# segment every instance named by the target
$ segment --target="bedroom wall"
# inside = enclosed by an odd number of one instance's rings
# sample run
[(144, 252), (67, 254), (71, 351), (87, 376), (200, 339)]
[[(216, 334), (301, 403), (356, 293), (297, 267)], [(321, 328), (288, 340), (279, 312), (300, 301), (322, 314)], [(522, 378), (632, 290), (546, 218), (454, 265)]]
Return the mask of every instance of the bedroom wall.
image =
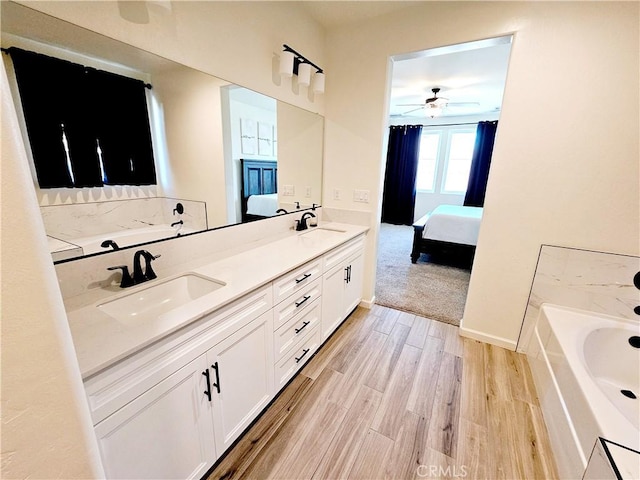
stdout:
[[(373, 230), (369, 246), (376, 246), (386, 142), (387, 101), (390, 82), (390, 57), (398, 54), (513, 33), (515, 34), (479, 241), (462, 327), (462, 333), (513, 349), (522, 322), (539, 248), (542, 243), (637, 255), (639, 248), (639, 151), (638, 144), (639, 116), (638, 4), (629, 2), (468, 2), (426, 2), (364, 23), (327, 32), (327, 60), (326, 135), (323, 207), (370, 212)], [(365, 295), (372, 298), (375, 286), (375, 248), (367, 251)], [(608, 98), (607, 108), (595, 108), (593, 99), (605, 85), (615, 89), (615, 95)], [(352, 202), (352, 189), (369, 189), (374, 202), (367, 205)], [(349, 193), (334, 201), (332, 191), (337, 188)]]

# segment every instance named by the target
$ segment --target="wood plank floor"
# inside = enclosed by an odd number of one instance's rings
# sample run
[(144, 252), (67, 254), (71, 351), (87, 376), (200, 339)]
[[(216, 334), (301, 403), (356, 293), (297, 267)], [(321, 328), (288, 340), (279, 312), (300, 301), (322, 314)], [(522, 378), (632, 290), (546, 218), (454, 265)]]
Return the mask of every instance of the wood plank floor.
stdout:
[(478, 479), (556, 479), (557, 475), (544, 424), (526, 358), (520, 354), (457, 336), (457, 327), (379, 306), (369, 310), (359, 308), (352, 314), (217, 466), (207, 479), (371, 479), (457, 478)]

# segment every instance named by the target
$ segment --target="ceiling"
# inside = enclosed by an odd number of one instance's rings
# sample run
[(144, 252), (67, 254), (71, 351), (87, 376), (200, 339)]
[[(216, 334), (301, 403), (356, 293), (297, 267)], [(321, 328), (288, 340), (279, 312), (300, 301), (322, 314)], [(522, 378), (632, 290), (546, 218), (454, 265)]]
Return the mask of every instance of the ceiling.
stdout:
[[(447, 104), (439, 117), (465, 117), (490, 114), (495, 118), (501, 107), (506, 78), (511, 42), (511, 36), (503, 37), (438, 48), (394, 57), (390, 105), (390, 116), (397, 119), (428, 120), (428, 110), (420, 107), (425, 104), (426, 99), (434, 96), (432, 89), (437, 87), (441, 89), (437, 96), (447, 98)], [(381, 1), (351, 0), (347, 1), (304, 1), (300, 2), (312, 17), (326, 29), (340, 28), (417, 5), (415, 1)]]
[(337, 28), (356, 23), (376, 17), (388, 14), (412, 6), (416, 6), (416, 1), (369, 1), (365, 0), (333, 1), (310, 1), (309, 0), (299, 2), (317, 22), (326, 29)]
[[(446, 106), (440, 116), (466, 116), (500, 112), (506, 78), (511, 42), (511, 37), (502, 37), (497, 39), (493, 39), (433, 49), (408, 55), (397, 56), (393, 60), (393, 68), (390, 104), (390, 116), (397, 118), (426, 118), (429, 110), (421, 107), (427, 99), (434, 96), (432, 88), (441, 88), (437, 96), (447, 98), (443, 102)], [(465, 103), (465, 105), (456, 105), (456, 103)]]

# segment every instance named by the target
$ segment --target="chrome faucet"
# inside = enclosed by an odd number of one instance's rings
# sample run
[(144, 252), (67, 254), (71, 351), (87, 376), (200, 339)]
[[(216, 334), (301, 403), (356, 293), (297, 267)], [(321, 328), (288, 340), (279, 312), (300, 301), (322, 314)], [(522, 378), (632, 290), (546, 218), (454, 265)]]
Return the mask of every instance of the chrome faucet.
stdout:
[(308, 229), (307, 223), (306, 222), (307, 218), (316, 217), (312, 212), (304, 212), (300, 220), (296, 220), (296, 231), (302, 231)]
[[(133, 282), (136, 284), (140, 283), (157, 278), (156, 274), (153, 270), (151, 266), (151, 262), (161, 256), (160, 255), (154, 256), (149, 252), (145, 250), (137, 250), (134, 255), (134, 261)], [(141, 263), (141, 257), (144, 257), (145, 261), (145, 269), (143, 274)]]

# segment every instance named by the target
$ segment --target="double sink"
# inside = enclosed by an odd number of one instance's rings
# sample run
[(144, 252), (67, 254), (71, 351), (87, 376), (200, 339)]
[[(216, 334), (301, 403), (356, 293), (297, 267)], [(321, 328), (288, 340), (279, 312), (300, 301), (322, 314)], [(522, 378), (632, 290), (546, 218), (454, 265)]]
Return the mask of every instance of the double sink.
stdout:
[[(194, 273), (187, 273), (171, 279), (154, 283), (144, 288), (138, 289), (130, 294), (107, 301), (97, 305), (97, 309), (125, 325), (132, 326), (155, 319), (162, 315), (187, 304), (201, 297), (224, 287), (226, 283), (219, 280)], [(343, 234), (347, 231), (325, 227), (316, 227), (299, 235), (298, 239), (302, 242), (316, 242), (334, 238)]]

